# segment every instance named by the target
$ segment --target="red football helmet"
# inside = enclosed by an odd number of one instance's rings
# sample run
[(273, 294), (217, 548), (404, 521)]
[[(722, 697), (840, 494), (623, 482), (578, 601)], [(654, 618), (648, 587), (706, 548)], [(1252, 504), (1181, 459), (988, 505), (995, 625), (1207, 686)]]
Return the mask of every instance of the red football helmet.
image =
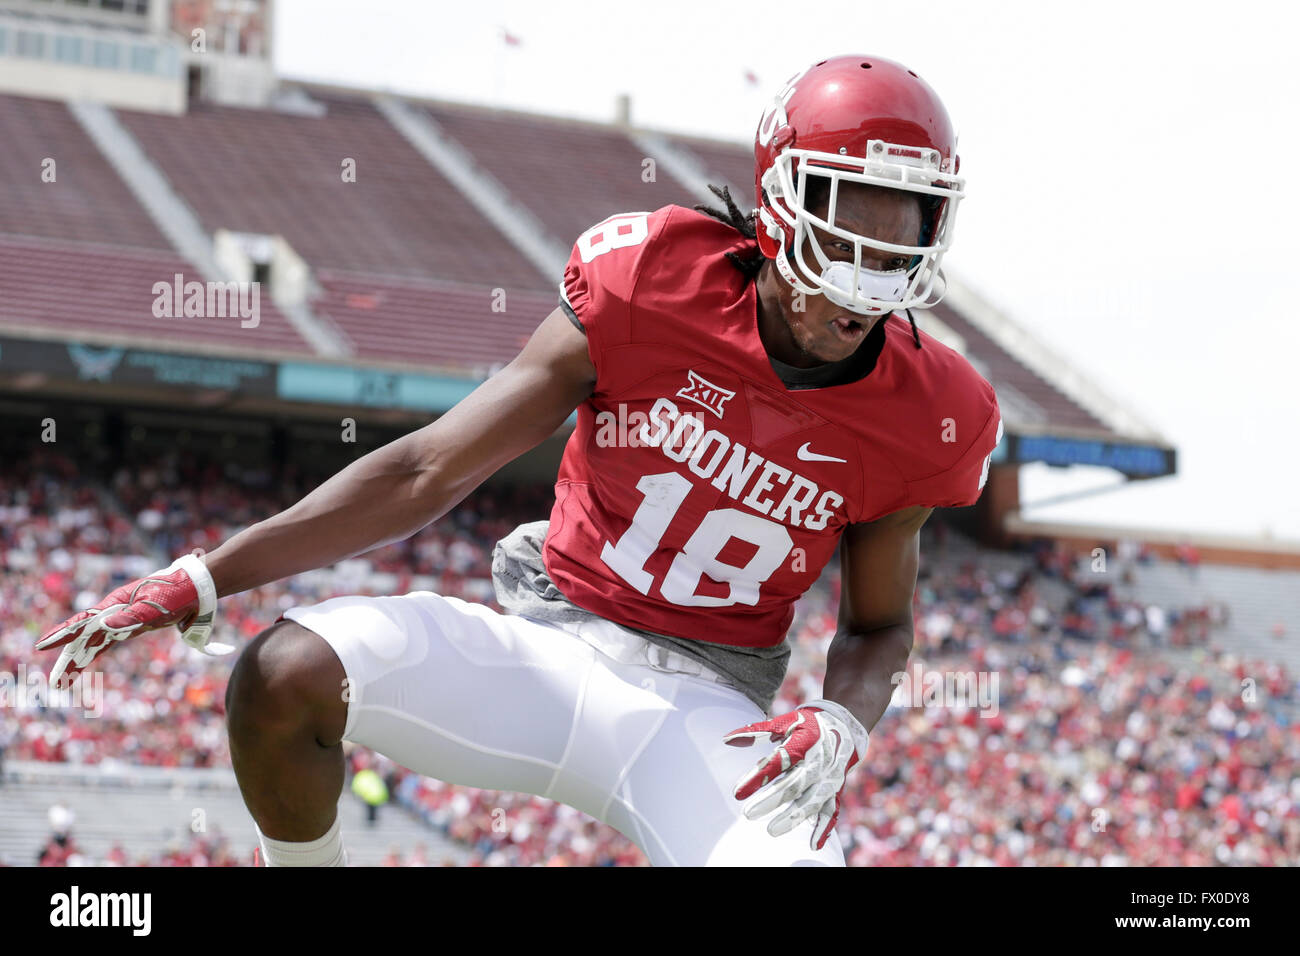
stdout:
[[(951, 242), (956, 206), (964, 194), (953, 129), (944, 106), (929, 85), (903, 65), (876, 56), (849, 55), (823, 60), (791, 78), (764, 112), (755, 138), (756, 182), (759, 218), (757, 237), (763, 255), (776, 261), (779, 273), (795, 288), (807, 294), (822, 294), (850, 312), (875, 315), (902, 308), (929, 308), (942, 298), (944, 287), (941, 260)], [(925, 197), (922, 231), (915, 246), (893, 244), (853, 232), (835, 221), (839, 182), (855, 182), (907, 191)], [(854, 245), (854, 263), (832, 262), (816, 242), (810, 244), (817, 262), (805, 262), (804, 241), (812, 225)], [(863, 266), (863, 248), (910, 258), (907, 267), (884, 273)], [(807, 209), (809, 179), (815, 176), (828, 180), (828, 206), (825, 220)]]

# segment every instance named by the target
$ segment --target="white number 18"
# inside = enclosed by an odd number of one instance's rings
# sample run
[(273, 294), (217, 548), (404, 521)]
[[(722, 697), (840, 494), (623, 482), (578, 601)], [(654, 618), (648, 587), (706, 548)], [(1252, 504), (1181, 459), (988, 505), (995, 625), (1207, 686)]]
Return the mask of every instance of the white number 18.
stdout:
[[(739, 604), (755, 605), (759, 599), (759, 588), (782, 563), (794, 545), (788, 530), (777, 522), (729, 507), (708, 512), (674, 559), (660, 586), (662, 597), (677, 605), (718, 607)], [(630, 526), (614, 545), (606, 540), (601, 555), (603, 561), (641, 594), (648, 594), (654, 578), (643, 566), (659, 546), (662, 537), (693, 485), (689, 479), (675, 472), (642, 476), (635, 487), (644, 495)], [(742, 568), (718, 560), (718, 556), (732, 537), (753, 544), (757, 549)], [(726, 596), (696, 595), (695, 591), (704, 574), (729, 586)]]

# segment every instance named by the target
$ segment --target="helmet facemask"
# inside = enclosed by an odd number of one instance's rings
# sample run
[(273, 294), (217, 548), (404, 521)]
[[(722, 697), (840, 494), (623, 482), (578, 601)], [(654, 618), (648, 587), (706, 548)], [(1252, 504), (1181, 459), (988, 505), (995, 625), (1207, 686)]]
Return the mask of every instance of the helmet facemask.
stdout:
[[(870, 140), (864, 158), (792, 148), (784, 149), (761, 179), (768, 202), (759, 215), (770, 236), (783, 243), (775, 259), (780, 274), (799, 292), (824, 295), (845, 310), (864, 315), (881, 315), (897, 309), (929, 308), (942, 298), (945, 288), (940, 261), (950, 245), (956, 206), (963, 195), (963, 180), (948, 171), (937, 150), (903, 146)], [(853, 232), (838, 214), (841, 181), (899, 190), (934, 199), (923, 203), (923, 223), (918, 245), (901, 245)], [(829, 259), (811, 231), (813, 227), (854, 247), (853, 262)], [(875, 271), (863, 262), (865, 250), (911, 258), (908, 267), (892, 272)], [(827, 207), (824, 219), (808, 208), (810, 178), (819, 176), (827, 185)], [(804, 246), (807, 238), (813, 251), (814, 262), (807, 261)], [(769, 207), (790, 230), (785, 230), (768, 211)], [(782, 241), (793, 232), (791, 243)]]

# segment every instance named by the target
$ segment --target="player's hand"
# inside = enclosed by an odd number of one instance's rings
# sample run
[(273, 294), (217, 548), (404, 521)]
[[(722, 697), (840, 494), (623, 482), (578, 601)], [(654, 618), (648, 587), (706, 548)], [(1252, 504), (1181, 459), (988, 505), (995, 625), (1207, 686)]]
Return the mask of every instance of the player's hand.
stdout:
[(869, 741), (868, 733), (846, 708), (832, 701), (817, 700), (806, 703), (792, 712), (733, 731), (723, 739), (730, 745), (748, 746), (765, 735), (780, 746), (737, 783), (733, 793), (737, 799), (756, 798), (744, 807), (745, 816), (752, 821), (788, 803), (785, 810), (769, 821), (768, 830), (773, 837), (786, 833), (804, 819), (816, 815), (811, 849), (821, 850), (838, 819), (840, 798), (849, 770), (865, 756)]
[(234, 647), (209, 643), (217, 601), (215, 585), (202, 560), (193, 555), (185, 555), (166, 568), (117, 588), (94, 607), (79, 612), (46, 633), (36, 644), (36, 650), (63, 648), (48, 679), (51, 687), (70, 686), (73, 680), (112, 644), (140, 633), (177, 625), (186, 643), (211, 656), (230, 653)]

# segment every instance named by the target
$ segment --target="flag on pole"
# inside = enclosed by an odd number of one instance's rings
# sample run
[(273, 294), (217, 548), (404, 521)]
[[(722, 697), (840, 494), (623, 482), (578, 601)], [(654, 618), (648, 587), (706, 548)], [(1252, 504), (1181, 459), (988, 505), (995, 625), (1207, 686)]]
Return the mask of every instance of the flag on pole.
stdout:
[(502, 38), (507, 46), (517, 47), (521, 45), (521, 39), (511, 33), (503, 27), (501, 31)]

